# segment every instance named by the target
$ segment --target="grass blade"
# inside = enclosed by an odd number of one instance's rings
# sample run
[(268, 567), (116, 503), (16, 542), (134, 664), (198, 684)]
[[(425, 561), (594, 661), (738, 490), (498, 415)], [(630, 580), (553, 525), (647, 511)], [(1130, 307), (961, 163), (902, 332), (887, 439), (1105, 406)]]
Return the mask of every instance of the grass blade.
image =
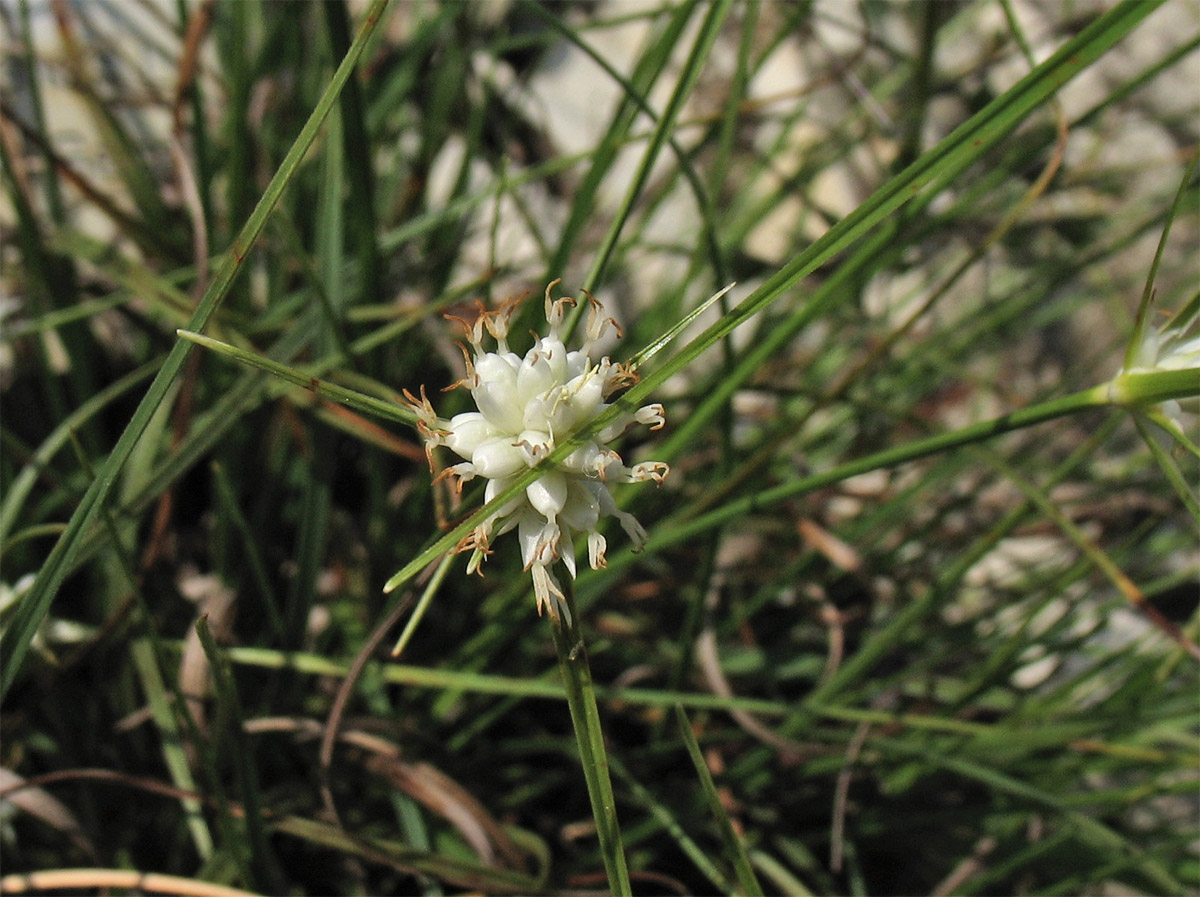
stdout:
[(723, 807), (716, 787), (683, 707), (676, 703), (675, 712), (681, 735), (697, 773), (709, 808), (717, 821), (727, 856), (733, 867), (743, 893), (755, 897), (761, 897), (764, 893), (753, 870), (746, 848), (736, 833)]
[[(89, 488), (37, 576), (34, 585), (17, 609), (13, 622), (0, 641), (0, 697), (7, 693), (16, 677), (35, 632), (72, 565), (99, 506), (105, 502), (121, 470), (153, 414), (181, 370), (191, 345), (182, 339), (176, 343), (95, 480)], [(354, 71), (363, 48), (380, 21), (389, 0), (373, 0), (352, 46), (245, 225), (189, 322), (188, 330), (201, 331), (223, 300), (281, 195), (291, 182), (341, 90)]]

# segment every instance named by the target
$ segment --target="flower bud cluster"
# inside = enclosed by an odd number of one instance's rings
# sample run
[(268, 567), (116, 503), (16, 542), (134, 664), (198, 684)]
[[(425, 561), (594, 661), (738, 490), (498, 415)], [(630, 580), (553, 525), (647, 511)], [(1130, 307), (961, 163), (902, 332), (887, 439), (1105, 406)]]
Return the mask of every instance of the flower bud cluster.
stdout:
[[(433, 470), (432, 450), (443, 445), (465, 460), (443, 470), (439, 477), (453, 480), (460, 491), (463, 483), (479, 477), (486, 478), (485, 502), (500, 494), (525, 470), (538, 464), (562, 442), (610, 407), (606, 400), (616, 391), (637, 381), (634, 371), (605, 357), (593, 363), (591, 351), (611, 326), (620, 335), (614, 319), (605, 316), (603, 306), (592, 297), (583, 346), (569, 352), (562, 338), (566, 310), (575, 304), (571, 298), (551, 299), (556, 280), (545, 290), (545, 313), (550, 330), (521, 357), (508, 349), (509, 326), (522, 298), (510, 299), (493, 312), (482, 309), (473, 323), (455, 318), (463, 327), (470, 350), (461, 345), (468, 375), (454, 386), (465, 386), (472, 394), (477, 410), (459, 414), (448, 420), (437, 416), (422, 388), (420, 398), (404, 393), (416, 414)], [(635, 423), (658, 429), (666, 423), (662, 405), (653, 403), (617, 417), (485, 520), (457, 546), (457, 551), (473, 550), (467, 570), (477, 572), (495, 537), (516, 529), (525, 569), (532, 575), (539, 613), (545, 610), (557, 619), (567, 613), (564, 594), (550, 567), (560, 559), (572, 577), (577, 574), (573, 538), (586, 534), (589, 564), (595, 570), (605, 566), (606, 539), (597, 528), (602, 517), (615, 516), (637, 549), (646, 543), (647, 533), (632, 515), (617, 508), (609, 489), (611, 483), (661, 482), (668, 472), (667, 464), (652, 461), (627, 466), (610, 444)], [(497, 344), (494, 351), (484, 350), (485, 330)]]

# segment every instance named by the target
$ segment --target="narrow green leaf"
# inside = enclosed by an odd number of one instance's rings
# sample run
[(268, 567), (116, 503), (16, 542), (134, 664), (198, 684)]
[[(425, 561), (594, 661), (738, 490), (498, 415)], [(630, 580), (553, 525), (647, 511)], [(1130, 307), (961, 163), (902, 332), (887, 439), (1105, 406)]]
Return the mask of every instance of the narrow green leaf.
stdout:
[[(172, 709), (173, 696), (168, 692), (159, 670), (153, 646), (148, 639), (134, 641), (131, 647), (132, 657), (155, 724), (163, 734), (162, 743), (163, 759), (174, 785), (183, 792), (196, 793), (196, 785), (184, 747), (183, 733)], [(188, 821), (187, 825), (198, 854), (207, 861), (213, 853), (213, 840), (204, 817), (200, 801), (186, 796), (180, 800)]]
[(628, 897), (632, 892), (610, 776), (609, 765), (588, 658), (570, 579), (564, 578), (566, 601), (570, 616), (569, 622), (549, 619), (579, 752), (611, 894)]
[[(587, 437), (605, 427), (623, 413), (635, 411), (660, 385), (742, 324), (794, 287), (798, 282), (939, 178), (945, 165), (959, 170), (978, 158), (1038, 106), (1123, 37), (1165, 0), (1126, 0), (1091, 24), (1029, 75), (982, 110), (878, 191), (853, 213), (842, 220), (722, 318), (613, 403), (612, 407), (562, 443), (538, 466), (518, 475), (509, 487), (426, 548), (385, 583), (384, 592), (392, 591), (438, 556), (454, 548), (468, 532), (577, 448)], [(926, 446), (930, 453), (940, 450), (935, 441)], [(1070, 413), (1065, 409), (1050, 416)]]
[[(0, 640), (0, 696), (6, 694), (16, 677), (33, 636), (67, 574), (100, 505), (105, 502), (121, 470), (153, 414), (182, 368), (191, 345), (182, 339), (176, 343), (95, 480), (89, 488), (37, 576), (34, 585), (18, 607), (15, 618)], [(242, 230), (190, 320), (188, 330), (201, 331), (222, 302), (278, 200), (294, 177), (303, 159), (315, 141), (324, 120), (356, 66), (364, 46), (378, 25), (389, 0), (373, 0), (352, 46)]]
[(301, 370), (209, 337), (186, 330), (178, 330), (178, 335), (184, 340), (200, 345), (252, 367), (258, 368), (305, 389), (318, 396), (370, 414), (410, 426), (416, 426), (417, 416), (405, 406), (394, 402), (390, 403), (364, 393), (351, 390), (317, 378)]
[(701, 783), (702, 790), (709, 808), (717, 822), (728, 857), (733, 867), (743, 893), (755, 897), (761, 897), (764, 893), (758, 882), (744, 844), (735, 831), (722, 804), (714, 782), (683, 707), (676, 703), (675, 710), (680, 732)]
[(214, 737), (228, 737), (231, 743), (229, 750), (244, 811), (244, 823), (249, 843), (245, 845), (248, 864), (262, 888), (278, 893), (282, 879), (276, 858), (268, 843), (262, 817), (263, 804), (253, 747), (245, 732), (245, 717), (229, 663), (213, 637), (205, 615), (197, 621), (196, 631), (212, 672), (218, 714), (213, 723)]
[(1125, 354), (1124, 367), (1128, 369), (1135, 366), (1139, 349), (1142, 345), (1145, 328), (1150, 325), (1149, 312), (1154, 293), (1154, 286), (1157, 273), (1173, 222), (1188, 189), (1193, 186), (1192, 182), (1200, 157), (1200, 152), (1194, 151), (1191, 159), (1185, 170), (1171, 206), (1168, 211), (1150, 268), (1136, 314), (1134, 328)]
[[(1133, 413), (1133, 419), (1140, 435), (1169, 483), (1193, 519), (1200, 523), (1200, 501), (1197, 497), (1193, 484), (1189, 484), (1174, 458), (1161, 447), (1140, 413)], [(1189, 442), (1188, 445), (1195, 449), (1194, 445)]]

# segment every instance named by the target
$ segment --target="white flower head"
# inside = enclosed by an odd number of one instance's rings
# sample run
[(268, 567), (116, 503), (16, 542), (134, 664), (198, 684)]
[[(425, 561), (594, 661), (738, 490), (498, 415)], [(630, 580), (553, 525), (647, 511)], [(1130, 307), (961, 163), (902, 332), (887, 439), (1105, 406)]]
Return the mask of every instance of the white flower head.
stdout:
[[(576, 304), (572, 298), (551, 298), (556, 279), (545, 290), (545, 313), (550, 330), (521, 357), (508, 348), (509, 325), (523, 297), (508, 300), (492, 312), (482, 308), (474, 323), (450, 316), (462, 325), (471, 350), (462, 345), (468, 375), (454, 386), (465, 386), (472, 394), (477, 410), (439, 419), (422, 389), (419, 399), (404, 392), (419, 419), (418, 426), (431, 461), (434, 447), (445, 446), (465, 460), (446, 469), (438, 477), (452, 479), (460, 490), (463, 483), (479, 477), (487, 479), (485, 502), (500, 494), (522, 473), (611, 406), (606, 400), (616, 391), (638, 381), (633, 370), (606, 357), (593, 361), (593, 346), (611, 327), (620, 335), (619, 328), (592, 296), (582, 348), (569, 351), (561, 338), (567, 308)], [(609, 444), (637, 423), (659, 430), (665, 422), (663, 405), (653, 404), (619, 416), (477, 526), (456, 548), (473, 551), (467, 570), (478, 571), (495, 537), (516, 529), (525, 569), (532, 575), (539, 613), (546, 609), (553, 618), (568, 617), (563, 591), (550, 569), (558, 559), (575, 577), (574, 537), (586, 534), (589, 565), (595, 570), (605, 566), (606, 539), (597, 529), (601, 518), (615, 516), (637, 549), (643, 547), (648, 535), (632, 515), (618, 509), (609, 490), (610, 483), (661, 482), (669, 470), (666, 464), (651, 461), (628, 466)], [(485, 331), (496, 343), (495, 351), (484, 350)]]

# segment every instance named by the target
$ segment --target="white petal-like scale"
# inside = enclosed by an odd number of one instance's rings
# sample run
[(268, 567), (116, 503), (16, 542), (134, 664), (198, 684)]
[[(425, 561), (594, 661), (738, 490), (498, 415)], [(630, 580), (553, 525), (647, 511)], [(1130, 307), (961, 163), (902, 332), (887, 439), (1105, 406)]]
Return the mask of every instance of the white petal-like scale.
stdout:
[(525, 457), (520, 448), (513, 443), (511, 436), (499, 436), (485, 440), (478, 445), (472, 454), (471, 459), (476, 475), (491, 479), (511, 476), (527, 467)]
[(554, 374), (548, 361), (541, 357), (532, 363), (528, 357), (521, 365), (518, 371), (516, 386), (518, 394), (516, 398), (520, 404), (525, 405), (528, 401), (550, 389), (555, 385)]
[(603, 382), (593, 374), (585, 373), (571, 382), (567, 387), (570, 393), (568, 401), (569, 413), (568, 427), (573, 430), (596, 417), (603, 404)]
[(526, 514), (521, 517), (518, 528), (518, 538), (521, 549), (523, 567), (528, 569), (534, 565), (537, 559), (539, 542), (542, 535), (542, 522), (537, 519), (536, 515)]
[(568, 360), (568, 354), (565, 346), (557, 337), (549, 336), (539, 340), (527, 356), (527, 360), (535, 355), (547, 363), (552, 373), (554, 382), (560, 384), (565, 382), (569, 377), (567, 364)]
[(604, 448), (595, 440), (590, 440), (566, 457), (561, 465), (566, 469), (591, 477), (602, 476), (603, 471), (613, 463), (614, 453)]
[[(580, 481), (576, 478), (570, 478), (568, 482), (568, 497), (559, 517), (564, 526), (582, 532), (594, 531), (600, 518), (600, 504), (589, 484)], [(603, 485), (597, 484), (603, 490)]]
[(485, 416), (478, 412), (469, 412), (456, 415), (451, 419), (447, 428), (449, 433), (441, 439), (452, 451), (464, 458), (470, 459), (474, 451), (483, 440), (493, 437), (496, 433), (495, 428), (490, 424)]
[(563, 529), (563, 537), (559, 539), (559, 549), (561, 553), (561, 560), (573, 579), (577, 577), (577, 568), (573, 540), (568, 530)]
[(581, 375), (592, 367), (592, 363), (590, 357), (584, 352), (578, 351), (567, 352), (565, 368), (561, 377), (562, 381), (570, 380)]
[(480, 380), (484, 382), (496, 383), (515, 384), (518, 370), (521, 363), (520, 359), (514, 354), (482, 353), (475, 356), (473, 363)]
[(551, 418), (558, 390), (553, 387), (544, 393), (530, 399), (522, 410), (522, 429), (552, 433)]
[(597, 531), (593, 531), (588, 534), (589, 562), (592, 569), (597, 570), (607, 567), (607, 563), (605, 555), (606, 547), (606, 541), (604, 536)]
[(514, 434), (522, 429), (523, 409), (512, 401), (515, 391), (515, 377), (508, 380), (498, 381), (481, 381), (480, 385), (471, 391), (479, 410), (499, 433)]
[[(488, 481), (485, 491), (484, 502), (489, 502), (512, 484), (512, 478), (493, 478)], [(495, 516), (499, 517), (511, 514), (520, 508), (525, 504), (524, 496), (519, 494), (502, 505)]]
[(522, 450), (527, 466), (533, 466), (540, 462), (554, 447), (554, 440), (550, 433), (544, 431), (526, 429), (518, 435), (516, 445)]
[(533, 508), (549, 520), (553, 520), (562, 512), (568, 496), (568, 490), (566, 476), (562, 473), (551, 471), (529, 485), (526, 490), (526, 494)]

